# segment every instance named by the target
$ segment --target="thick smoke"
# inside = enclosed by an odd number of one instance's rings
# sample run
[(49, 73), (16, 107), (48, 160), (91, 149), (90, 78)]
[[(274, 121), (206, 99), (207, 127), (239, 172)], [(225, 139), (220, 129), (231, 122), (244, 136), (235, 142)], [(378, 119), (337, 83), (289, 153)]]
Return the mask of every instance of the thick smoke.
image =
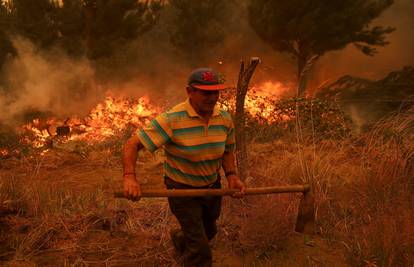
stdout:
[(20, 38), (14, 38), (13, 44), (17, 52), (17, 57), (11, 59), (5, 64), (6, 76), (9, 83), (8, 90), (0, 96), (0, 120), (5, 121), (15, 120), (17, 116), (29, 111), (44, 112), (52, 113), (59, 116), (67, 116), (73, 114), (81, 114), (92, 107), (91, 106), (101, 95), (97, 87), (93, 85), (93, 80), (94, 72), (87, 60), (75, 60), (68, 57), (58, 51), (39, 51), (30, 41)]
[[(271, 47), (263, 42), (248, 25), (246, 12), (243, 8), (235, 6), (228, 23), (229, 32), (223, 43), (217, 47), (213, 47), (200, 56), (200, 62), (189, 62), (170, 43), (168, 33), (169, 15), (167, 11), (154, 28), (139, 38), (118, 49), (110, 58), (92, 62), (86, 59), (73, 59), (57, 49), (52, 51), (40, 50), (28, 41), (20, 38), (15, 38), (13, 43), (19, 56), (10, 59), (3, 68), (8, 82), (7, 92), (0, 96), (0, 121), (9, 120), (29, 110), (34, 110), (52, 113), (56, 116), (84, 115), (105, 97), (105, 92), (109, 90), (116, 95), (136, 98), (147, 94), (159, 104), (169, 106), (185, 98), (185, 89), (187, 76), (195, 65), (213, 67), (226, 74), (227, 83), (234, 86), (237, 81), (241, 58), (247, 61), (252, 56), (259, 56), (262, 62), (255, 72), (251, 85), (257, 85), (267, 81), (279, 81), (286, 84), (295, 84), (296, 62), (288, 55), (275, 52)], [(350, 45), (342, 51), (329, 52), (317, 64), (309, 83), (310, 87), (317, 87), (323, 82), (335, 80), (339, 77), (348, 74), (372, 79), (381, 78), (391, 71), (400, 69), (405, 65), (414, 65), (414, 17), (414, 0), (396, 0), (395, 4), (372, 24), (396, 27), (396, 31), (388, 37), (390, 45), (378, 49), (378, 54), (373, 57), (367, 57)]]
[(314, 72), (313, 80), (311, 86), (317, 87), (322, 83), (332, 82), (344, 75), (350, 75), (374, 80), (382, 78), (392, 71), (400, 70), (405, 66), (414, 65), (414, 30), (414, 0), (396, 0), (394, 4), (377, 19), (371, 24), (395, 27), (395, 31), (386, 38), (390, 42), (387, 46), (378, 48), (378, 52), (374, 57), (365, 56), (352, 45), (350, 45), (343, 50), (331, 52), (322, 57), (318, 63)]

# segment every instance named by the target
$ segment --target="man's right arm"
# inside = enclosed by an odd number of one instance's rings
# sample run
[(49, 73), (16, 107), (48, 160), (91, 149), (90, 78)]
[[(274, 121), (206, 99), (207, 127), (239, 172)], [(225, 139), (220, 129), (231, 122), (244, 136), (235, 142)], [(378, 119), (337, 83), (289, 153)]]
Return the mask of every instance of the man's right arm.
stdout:
[(124, 193), (125, 197), (134, 199), (138, 200), (141, 194), (140, 185), (136, 178), (135, 168), (137, 157), (138, 151), (144, 147), (137, 135), (133, 135), (132, 137), (128, 139), (124, 146), (123, 153), (123, 166), (124, 174), (123, 172), (124, 184)]

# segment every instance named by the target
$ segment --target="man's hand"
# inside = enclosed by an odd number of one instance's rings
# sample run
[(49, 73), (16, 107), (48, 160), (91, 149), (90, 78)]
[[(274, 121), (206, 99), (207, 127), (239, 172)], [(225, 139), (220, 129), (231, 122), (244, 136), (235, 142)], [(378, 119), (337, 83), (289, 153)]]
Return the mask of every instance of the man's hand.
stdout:
[(137, 201), (140, 199), (141, 195), (141, 190), (140, 185), (136, 179), (135, 174), (128, 174), (124, 175), (124, 193), (125, 197), (132, 200)]
[(245, 185), (236, 174), (232, 174), (227, 177), (226, 177), (228, 181), (228, 185), (229, 189), (239, 189), (240, 191), (233, 194), (232, 197), (237, 198), (241, 198), (244, 196), (245, 192)]

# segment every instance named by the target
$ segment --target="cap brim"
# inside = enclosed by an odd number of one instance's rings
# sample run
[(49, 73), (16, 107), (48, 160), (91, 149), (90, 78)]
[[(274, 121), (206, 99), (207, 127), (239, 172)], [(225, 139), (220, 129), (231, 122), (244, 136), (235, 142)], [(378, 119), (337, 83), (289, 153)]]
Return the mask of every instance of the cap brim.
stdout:
[(193, 84), (190, 86), (201, 90), (210, 90), (208, 91), (222, 90), (230, 88), (230, 86), (223, 84), (207, 85), (201, 85)]

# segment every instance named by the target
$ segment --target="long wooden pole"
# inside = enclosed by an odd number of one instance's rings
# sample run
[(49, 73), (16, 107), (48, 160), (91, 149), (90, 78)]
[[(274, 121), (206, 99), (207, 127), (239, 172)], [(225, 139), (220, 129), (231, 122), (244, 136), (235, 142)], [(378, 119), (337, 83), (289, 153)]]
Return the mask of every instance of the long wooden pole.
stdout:
[[(149, 198), (154, 197), (186, 197), (209, 196), (230, 196), (240, 191), (236, 189), (147, 189), (141, 191), (141, 197), (145, 197)], [(271, 187), (249, 188), (245, 189), (245, 195), (275, 194), (276, 193), (293, 193), (298, 192), (305, 193), (310, 190), (310, 185), (289, 185), (287, 186), (275, 186)], [(115, 193), (115, 197), (120, 198), (125, 198), (124, 193), (119, 191)]]
[(245, 120), (244, 109), (245, 99), (248, 89), (249, 83), (251, 79), (256, 68), (260, 61), (260, 59), (256, 57), (252, 57), (249, 64), (246, 69), (243, 60), (241, 63), (237, 85), (236, 106), (235, 126), (236, 128), (236, 147), (237, 151), (236, 155), (239, 175), (242, 180), (246, 179), (248, 175), (248, 160), (245, 136)]

